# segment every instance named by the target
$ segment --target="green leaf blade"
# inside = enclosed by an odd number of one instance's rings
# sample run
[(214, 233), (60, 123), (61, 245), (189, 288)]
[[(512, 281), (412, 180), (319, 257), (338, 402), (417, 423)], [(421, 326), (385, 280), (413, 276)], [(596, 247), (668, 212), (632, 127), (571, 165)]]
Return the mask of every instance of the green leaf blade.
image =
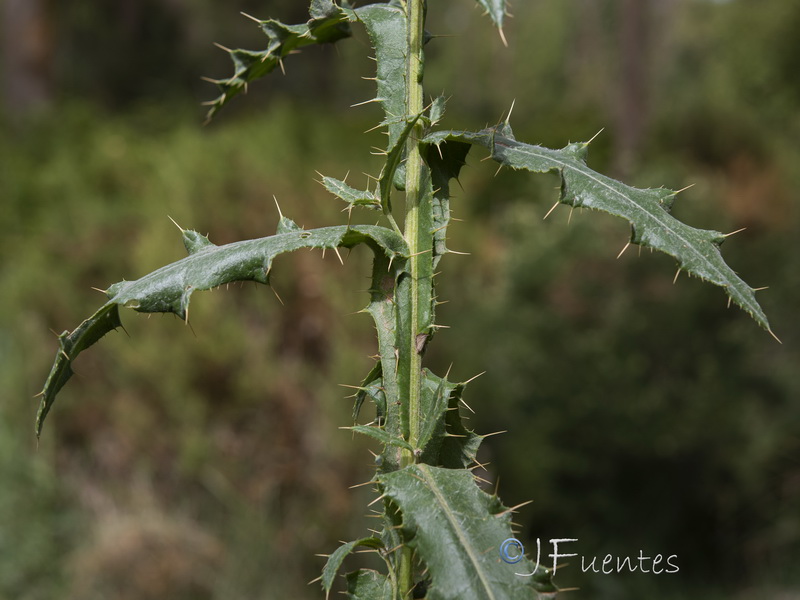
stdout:
[(365, 547), (375, 549), (379, 549), (383, 548), (383, 543), (379, 538), (373, 537), (366, 537), (343, 544), (329, 556), (325, 566), (322, 571), (321, 582), (324, 591), (329, 594), (336, 576), (346, 556), (353, 552), (358, 547)]
[(37, 437), (58, 392), (72, 375), (71, 363), (84, 350), (121, 324), (117, 310), (120, 305), (142, 312), (171, 312), (186, 320), (192, 292), (212, 289), (236, 281), (252, 281), (268, 284), (272, 262), (277, 255), (303, 248), (351, 248), (364, 242), (379, 256), (401, 263), (408, 254), (407, 246), (401, 235), (381, 226), (358, 225), (329, 227), (305, 231), (286, 226), (287, 231), (269, 237), (216, 246), (195, 232), (182, 231), (190, 255), (133, 281), (123, 281), (110, 286), (106, 293), (110, 300), (71, 333), (65, 332), (59, 336), (59, 351), (41, 394), (40, 406), (36, 421)]
[(65, 331), (59, 337), (59, 349), (50, 372), (40, 395), (41, 399), (35, 422), (35, 431), (37, 438), (40, 436), (44, 421), (52, 406), (58, 392), (72, 376), (71, 363), (80, 353), (94, 344), (107, 333), (122, 326), (119, 316), (118, 305), (109, 303), (100, 308), (96, 313), (84, 321), (71, 333)]
[(475, 463), (477, 452), (483, 437), (465, 427), (459, 406), (465, 385), (448, 381), (423, 368), (423, 380), (421, 396), (421, 413), (425, 415), (420, 427), (419, 446), (421, 454), (419, 462), (452, 469), (461, 469), (470, 467)]
[[(367, 378), (371, 380), (368, 385), (377, 387), (375, 396), (368, 394), (376, 400), (376, 410), (378, 418), (383, 421), (384, 429), (397, 437), (402, 437), (403, 433), (401, 424), (400, 407), (397, 402), (389, 401), (390, 398), (397, 398), (399, 394), (398, 367), (397, 306), (394, 300), (399, 276), (403, 268), (399, 261), (394, 261), (383, 254), (376, 254), (373, 263), (372, 279), (370, 293), (370, 301), (366, 309), (374, 321), (378, 339), (378, 355), (380, 363), (380, 376), (375, 368)], [(387, 447), (382, 456), (382, 464), (388, 471), (400, 465), (400, 450)], [(360, 408), (364, 399), (356, 396), (356, 407)]]
[(403, 159), (404, 159), (406, 142), (420, 117), (420, 115), (416, 115), (410, 119), (390, 148), (387, 156), (385, 165), (379, 178), (379, 186), (381, 197), (381, 205), (385, 214), (391, 214), (391, 200), (390, 196), (392, 187), (395, 183), (395, 177)]
[(210, 107), (207, 116), (209, 122), (232, 98), (242, 92), (246, 92), (248, 84), (270, 73), (281, 64), (282, 59), (297, 49), (308, 45), (332, 43), (351, 36), (347, 14), (341, 8), (328, 0), (313, 0), (310, 7), (310, 19), (306, 24), (288, 25), (274, 19), (262, 20), (254, 19), (267, 37), (267, 48), (262, 51), (223, 48), (230, 56), (234, 66), (234, 74), (228, 78), (207, 80), (216, 85), (221, 93), (216, 99), (206, 103)]
[(383, 227), (360, 225), (352, 227), (342, 226), (327, 227), (314, 230), (294, 230), (259, 239), (236, 242), (191, 255), (181, 260), (163, 267), (137, 280), (119, 282), (108, 289), (110, 301), (143, 312), (172, 312), (185, 319), (190, 297), (194, 291), (209, 290), (234, 281), (253, 281), (266, 284), (273, 259), (278, 255), (304, 248), (321, 248), (352, 247), (360, 243), (368, 242), (380, 248), (389, 255), (399, 257), (403, 255), (405, 243), (397, 234)]
[(733, 301), (745, 310), (760, 325), (770, 332), (768, 320), (755, 298), (755, 290), (743, 281), (725, 262), (718, 248), (725, 236), (718, 232), (697, 229), (683, 223), (669, 214), (675, 192), (664, 189), (637, 189), (591, 170), (585, 162), (587, 144), (572, 144), (560, 150), (554, 150), (516, 141), (507, 124), (479, 132), (436, 132), (428, 136), (425, 141), (437, 145), (450, 140), (480, 145), (490, 150), (493, 159), (503, 165), (538, 173), (559, 172), (562, 181), (560, 202), (575, 207), (584, 207), (602, 211), (626, 219), (632, 227), (631, 242), (661, 251), (675, 258), (682, 269), (693, 275), (722, 287)]
[(362, 569), (347, 574), (347, 597), (353, 600), (393, 600), (394, 594), (391, 582), (387, 577), (371, 569)]
[(378, 426), (360, 425), (348, 427), (346, 429), (365, 435), (379, 441), (380, 442), (385, 445), (392, 446), (410, 451), (413, 451), (413, 447), (404, 440), (394, 436), (385, 430)]
[(407, 20), (404, 10), (399, 6), (392, 4), (370, 4), (350, 12), (351, 20), (362, 22), (365, 26), (375, 52), (377, 94), (376, 99), (380, 102), (385, 114), (389, 132), (388, 148), (393, 148), (406, 125), (403, 119), (406, 115), (405, 103), (407, 94), (407, 87), (405, 79), (406, 66)]
[(338, 198), (346, 202), (352, 206), (361, 206), (376, 210), (381, 210), (381, 200), (372, 192), (364, 190), (359, 190), (350, 186), (343, 181), (325, 175), (322, 179), (322, 184), (327, 190)]
[(478, 488), (470, 472), (462, 469), (445, 469), (422, 464), (417, 464), (379, 477), (385, 495), (399, 506), (403, 519), (403, 531), (409, 545), (416, 550), (431, 576), (431, 583), (426, 596), (429, 600), (527, 600), (537, 598), (537, 590), (555, 592), (556, 588), (548, 581), (543, 584), (517, 574), (534, 572), (535, 566), (526, 558), (511, 566), (500, 559), (499, 549), (502, 542), (512, 536), (510, 525), (510, 513), (495, 496), (490, 496)]
[(478, 4), (483, 7), (494, 23), (499, 29), (502, 29), (506, 10), (506, 0), (477, 0)]

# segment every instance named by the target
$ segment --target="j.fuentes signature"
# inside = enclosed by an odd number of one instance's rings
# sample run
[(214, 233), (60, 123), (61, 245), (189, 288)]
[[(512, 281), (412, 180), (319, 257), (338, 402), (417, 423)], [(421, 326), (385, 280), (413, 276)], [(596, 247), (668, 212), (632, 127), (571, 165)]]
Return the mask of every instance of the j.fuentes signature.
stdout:
[[(679, 567), (677, 563), (677, 555), (673, 554), (666, 556), (659, 554), (652, 556), (645, 555), (643, 550), (639, 550), (638, 557), (618, 556), (607, 554), (603, 557), (593, 556), (589, 557), (580, 555), (581, 571), (608, 574), (628, 572), (636, 572), (658, 574), (673, 574), (679, 572)], [(502, 560), (507, 563), (514, 564), (522, 560), (525, 554), (525, 549), (521, 541), (515, 538), (508, 538), (499, 546), (499, 553)], [(552, 574), (556, 573), (559, 559), (579, 556), (579, 553), (564, 553), (559, 550), (559, 546), (580, 541), (575, 538), (555, 538), (548, 541), (553, 546), (553, 552), (547, 555), (552, 561)], [(537, 550), (534, 570), (530, 573), (516, 573), (521, 576), (533, 576), (540, 566), (541, 558), (541, 540), (537, 537), (536, 542)]]

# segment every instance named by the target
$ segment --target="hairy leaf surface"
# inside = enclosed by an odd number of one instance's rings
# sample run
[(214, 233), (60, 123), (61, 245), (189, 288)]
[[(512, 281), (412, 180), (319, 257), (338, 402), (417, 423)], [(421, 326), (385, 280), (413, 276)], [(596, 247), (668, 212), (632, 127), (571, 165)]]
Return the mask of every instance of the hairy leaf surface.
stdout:
[(575, 207), (584, 207), (606, 212), (625, 219), (631, 224), (631, 242), (662, 251), (677, 259), (682, 269), (693, 275), (722, 287), (733, 301), (743, 308), (758, 323), (769, 331), (768, 320), (755, 298), (755, 290), (745, 283), (725, 262), (718, 248), (726, 236), (715, 231), (697, 229), (683, 223), (669, 214), (676, 192), (666, 189), (637, 189), (591, 170), (586, 164), (587, 144), (571, 144), (560, 150), (554, 150), (517, 141), (506, 124), (479, 132), (449, 131), (436, 132), (428, 136), (425, 141), (437, 145), (450, 140), (470, 143), (486, 147), (491, 153), (492, 158), (503, 165), (533, 172), (558, 172), (562, 178), (560, 202)]
[(121, 305), (142, 312), (172, 312), (186, 320), (191, 296), (195, 290), (207, 290), (236, 281), (254, 281), (267, 284), (273, 259), (280, 254), (303, 248), (350, 248), (364, 242), (378, 254), (400, 261), (409, 253), (402, 237), (387, 228), (376, 226), (337, 226), (304, 231), (287, 219), (278, 226), (281, 233), (269, 237), (217, 246), (196, 232), (183, 230), (184, 243), (190, 255), (183, 259), (163, 267), (135, 281), (123, 281), (110, 286), (106, 293), (110, 301), (71, 333), (63, 332), (59, 338), (59, 351), (41, 394), (42, 398), (36, 421), (37, 437), (57, 393), (71, 376), (71, 362), (83, 351), (120, 324), (117, 306)]
[(432, 578), (426, 598), (430, 600), (529, 600), (537, 597), (537, 591), (550, 593), (556, 591), (552, 583), (538, 578), (521, 577), (516, 573), (532, 573), (535, 567), (527, 558), (511, 566), (500, 559), (499, 548), (503, 541), (511, 537), (510, 514), (496, 496), (491, 496), (478, 488), (470, 471), (462, 469), (445, 469), (417, 463), (379, 477), (385, 495), (398, 505), (402, 513), (404, 535), (426, 566)]

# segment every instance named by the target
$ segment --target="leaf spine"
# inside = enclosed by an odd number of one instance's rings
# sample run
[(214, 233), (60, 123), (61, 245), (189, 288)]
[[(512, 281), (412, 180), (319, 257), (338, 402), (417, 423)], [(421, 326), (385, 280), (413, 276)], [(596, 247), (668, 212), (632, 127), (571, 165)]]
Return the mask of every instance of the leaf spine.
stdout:
[(543, 218), (545, 221), (561, 202), (559, 199), (550, 209), (549, 209)]
[(746, 230), (748, 228), (746, 227), (742, 227), (742, 228), (726, 234), (723, 234), (724, 239), (725, 238), (729, 237)]
[(508, 47), (508, 43), (504, 34), (502, 27), (499, 27), (498, 30), (499, 35), (501, 39), (501, 41), (506, 48)]
[(373, 98), (368, 100), (350, 105), (351, 108), (357, 107), (376, 102), (378, 102), (383, 101), (379, 98)]
[(264, 21), (262, 21), (251, 15), (243, 11), (240, 11), (240, 14), (260, 24), (264, 23)]
[(498, 431), (482, 435), (481, 438), (486, 438), (491, 436), (498, 435), (502, 434), (507, 433), (507, 430), (500, 430), (502, 431)]
[(603, 132), (605, 128), (601, 128), (595, 135), (586, 142), (584, 143), (584, 147), (588, 146), (589, 145)]

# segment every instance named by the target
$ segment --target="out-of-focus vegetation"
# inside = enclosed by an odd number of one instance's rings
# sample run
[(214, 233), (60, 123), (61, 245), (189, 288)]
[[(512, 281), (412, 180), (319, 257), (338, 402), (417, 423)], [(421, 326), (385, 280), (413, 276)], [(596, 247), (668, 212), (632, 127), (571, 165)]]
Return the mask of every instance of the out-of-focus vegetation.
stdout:
[[(361, 529), (363, 493), (347, 488), (369, 477), (368, 452), (336, 426), (349, 425), (349, 406), (336, 382), (355, 384), (373, 353), (369, 320), (355, 313), (367, 300), (358, 290), (359, 268), (300, 254), (291, 260), (300, 276), (273, 275), (283, 306), (266, 288), (246, 287), (200, 296), (193, 302), (192, 330), (171, 317), (159, 327), (136, 315), (124, 315), (126, 330), (105, 340), (108, 352), (86, 353), (37, 451), (33, 434), (34, 402), (56, 343), (47, 331), (70, 328), (103, 298), (93, 290), (183, 256), (179, 235), (166, 216), (222, 242), (270, 233), (277, 222), (273, 193), (288, 216), (307, 226), (336, 222), (339, 207), (301, 163), (340, 178), (355, 163), (373, 171), (367, 152), (376, 111), (345, 108), (370, 96), (367, 85), (339, 74), (353, 67), (358, 41), (294, 57), (286, 67), (308, 73), (303, 87), (275, 78), (243, 98), (236, 113), (202, 129), (198, 75), (224, 73), (227, 66), (207, 42), (258, 47), (259, 35), (235, 10), (302, 21), (305, 2), (215, 4), (154, 0), (146, 3), (56, 3), (45, 14), (45, 92), (36, 111), (8, 100), (0, 143), (0, 285), (0, 599), (319, 598), (317, 588), (305, 586), (323, 563), (312, 554)], [(629, 235), (618, 223), (557, 210), (542, 222), (557, 194), (552, 188), (495, 172), (471, 157), (450, 246), (473, 254), (464, 260), (451, 256), (440, 293), (446, 330), (430, 348), (431, 360), (461, 379), (488, 369), (469, 391), (477, 431), (510, 430), (488, 442), (486, 457), (508, 503), (535, 501), (519, 515), (521, 539), (578, 537), (583, 555), (637, 556), (639, 551), (677, 555), (681, 570), (677, 575), (582, 575), (576, 562), (557, 578), (583, 598), (771, 598), (800, 593), (800, 378), (796, 308), (800, 302), (797, 199), (800, 186), (800, 88), (798, 82), (800, 7), (780, 0), (709, 2), (698, 0), (519, 2), (507, 31), (511, 49), (504, 49), (485, 22), (449, 15), (446, 2), (430, 8), (432, 29), (461, 38), (430, 47), (427, 89), (454, 93), (447, 124), (476, 126), (497, 119), (516, 97), (512, 121), (518, 136), (556, 146), (605, 130), (593, 145), (590, 164), (612, 166), (637, 185), (695, 186), (679, 196), (675, 210), (691, 224), (738, 233), (722, 249), (747, 280), (770, 286), (760, 299), (784, 345), (778, 345), (735, 308), (726, 309), (723, 293), (682, 277), (673, 286), (671, 261), (629, 250), (616, 260)], [(459, 78), (460, 64), (478, 64), (477, 75)], [(631, 48), (639, 49), (641, 64), (630, 64)], [(14, 73), (6, 46), (5, 74)]]

